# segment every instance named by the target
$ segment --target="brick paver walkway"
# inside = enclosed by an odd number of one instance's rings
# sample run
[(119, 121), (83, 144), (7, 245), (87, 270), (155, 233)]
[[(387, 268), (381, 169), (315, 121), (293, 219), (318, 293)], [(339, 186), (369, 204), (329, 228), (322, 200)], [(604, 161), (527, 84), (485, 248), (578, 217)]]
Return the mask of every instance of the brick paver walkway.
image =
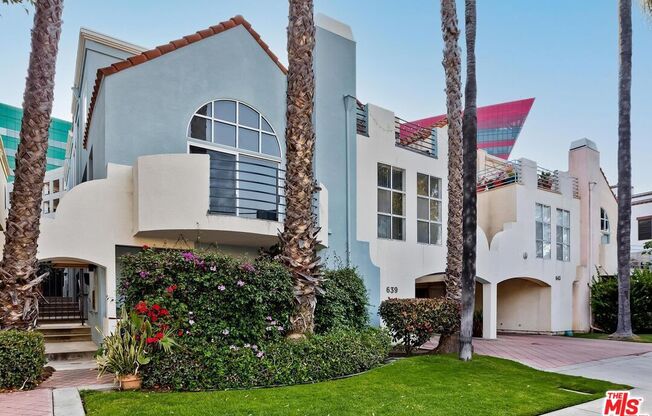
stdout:
[(73, 370), (63, 370), (55, 371), (51, 377), (40, 385), (39, 384), (38, 389), (49, 389), (71, 387), (78, 387), (113, 383), (113, 376), (109, 374), (106, 374), (99, 379), (97, 377), (97, 370), (93, 369), (77, 369)]
[(113, 383), (113, 375), (105, 375), (98, 379), (96, 369), (72, 369), (55, 371), (51, 377), (40, 385), (35, 390), (29, 391), (8, 393), (0, 394), (0, 416), (53, 416), (52, 390), (55, 389), (69, 387), (82, 387)]
[[(537, 335), (499, 335), (497, 340), (473, 339), (474, 352), (481, 355), (486, 355), (514, 360), (539, 369), (549, 369), (622, 356), (633, 355), (640, 355), (652, 351), (652, 344), (576, 338), (559, 336)], [(424, 346), (429, 349), (435, 347), (438, 340), (433, 340)]]
[(51, 416), (53, 413), (52, 395), (51, 390), (46, 389), (42, 390), (37, 390), (0, 394), (0, 416)]

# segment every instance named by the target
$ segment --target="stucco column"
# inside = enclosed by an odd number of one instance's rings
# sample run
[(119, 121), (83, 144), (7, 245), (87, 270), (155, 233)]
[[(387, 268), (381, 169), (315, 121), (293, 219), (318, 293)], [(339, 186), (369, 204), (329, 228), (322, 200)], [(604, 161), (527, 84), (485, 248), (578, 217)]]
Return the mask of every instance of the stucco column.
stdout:
[(486, 283), (482, 284), (483, 294), (483, 339), (497, 339), (497, 285), (492, 283)]

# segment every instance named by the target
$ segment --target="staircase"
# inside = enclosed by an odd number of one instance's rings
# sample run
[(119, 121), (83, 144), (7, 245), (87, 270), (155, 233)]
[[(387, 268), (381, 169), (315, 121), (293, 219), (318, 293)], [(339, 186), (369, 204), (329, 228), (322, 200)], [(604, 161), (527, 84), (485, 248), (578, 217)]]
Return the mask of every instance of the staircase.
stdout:
[(91, 327), (82, 320), (82, 312), (76, 299), (64, 297), (47, 297), (39, 302), (39, 316), (37, 330), (44, 335), (47, 361), (69, 361), (92, 360), (97, 349), (97, 345), (92, 341), (91, 332)]

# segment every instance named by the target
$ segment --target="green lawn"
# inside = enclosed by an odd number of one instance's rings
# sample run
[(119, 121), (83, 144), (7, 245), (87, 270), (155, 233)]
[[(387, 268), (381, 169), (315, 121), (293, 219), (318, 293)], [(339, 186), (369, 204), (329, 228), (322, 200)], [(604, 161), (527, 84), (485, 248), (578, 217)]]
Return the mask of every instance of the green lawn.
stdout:
[(87, 414), (92, 416), (103, 415), (156, 415), (421, 415), (535, 415), (603, 397), (606, 390), (628, 388), (606, 382), (539, 371), (511, 361), (484, 356), (475, 356), (472, 362), (464, 363), (451, 356), (437, 356), (429, 355), (400, 360), (355, 377), (309, 385), (262, 389), (189, 393), (131, 392), (82, 392)]
[[(573, 333), (573, 337), (581, 338), (594, 339), (603, 339), (610, 340), (609, 334), (597, 333)], [(637, 334), (639, 339), (632, 342), (652, 343), (652, 334)]]

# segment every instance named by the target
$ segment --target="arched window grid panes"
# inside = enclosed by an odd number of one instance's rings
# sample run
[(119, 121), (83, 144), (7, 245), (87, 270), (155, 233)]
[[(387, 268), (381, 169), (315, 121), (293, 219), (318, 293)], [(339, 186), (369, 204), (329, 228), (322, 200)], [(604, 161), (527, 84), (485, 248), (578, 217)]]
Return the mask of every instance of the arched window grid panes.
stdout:
[(189, 139), (205, 143), (209, 143), (221, 148), (236, 149), (240, 152), (251, 154), (256, 157), (262, 157), (281, 161), (281, 150), (278, 138), (274, 129), (265, 117), (253, 107), (239, 100), (222, 99), (209, 102), (199, 108), (191, 118), (187, 131), (187, 135)]
[(279, 143), (275, 133), (269, 122), (251, 106), (236, 100), (216, 100), (203, 105), (192, 117), (188, 127), (188, 152), (196, 154), (208, 154), (210, 159), (210, 193), (209, 212), (215, 214), (234, 215), (250, 218), (279, 221), (284, 213), (284, 172), (281, 168), (281, 153)]

